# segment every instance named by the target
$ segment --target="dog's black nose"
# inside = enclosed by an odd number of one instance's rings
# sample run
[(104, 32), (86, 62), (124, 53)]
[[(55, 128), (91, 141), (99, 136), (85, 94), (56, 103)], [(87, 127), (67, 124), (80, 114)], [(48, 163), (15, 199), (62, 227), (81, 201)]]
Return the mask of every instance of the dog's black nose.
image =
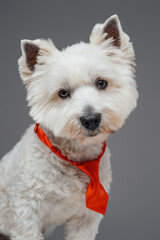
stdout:
[(101, 120), (101, 114), (99, 113), (94, 113), (96, 114), (91, 114), (80, 117), (81, 124), (87, 129), (93, 131), (98, 127)]

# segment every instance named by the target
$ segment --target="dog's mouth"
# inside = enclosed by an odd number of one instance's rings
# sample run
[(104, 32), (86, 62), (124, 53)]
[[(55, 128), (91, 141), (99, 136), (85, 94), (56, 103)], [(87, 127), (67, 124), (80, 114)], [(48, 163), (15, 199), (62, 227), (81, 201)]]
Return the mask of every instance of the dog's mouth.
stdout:
[(88, 134), (89, 137), (93, 137), (98, 135), (98, 133), (92, 133)]
[(107, 131), (102, 131), (99, 129), (96, 131), (92, 132), (90, 131), (85, 134), (86, 137), (95, 137), (101, 134), (111, 134), (116, 133), (114, 131), (109, 128), (108, 129)]
[(113, 134), (114, 132), (114, 131), (110, 129), (108, 125), (107, 124), (107, 129), (101, 126), (96, 130), (94, 131), (87, 131), (87, 133), (85, 133), (85, 136), (88, 137), (95, 137), (102, 134)]
[(101, 134), (102, 134), (102, 130), (101, 132), (99, 128), (97, 130), (93, 131), (88, 131), (83, 134), (87, 137), (92, 137), (92, 138), (97, 136)]
[(109, 125), (106, 122), (102, 124), (102, 123), (95, 129), (91, 130), (84, 127), (78, 122), (79, 123), (77, 123), (72, 124), (70, 128), (69, 127), (68, 129), (68, 124), (64, 126), (67, 126), (67, 127), (64, 128), (63, 133), (65, 132), (66, 134), (65, 133), (66, 137), (69, 133), (70, 137), (70, 138), (74, 139), (78, 138), (83, 139), (88, 138), (94, 138), (103, 137), (109, 134), (115, 133), (114, 132), (114, 131), (110, 129)]

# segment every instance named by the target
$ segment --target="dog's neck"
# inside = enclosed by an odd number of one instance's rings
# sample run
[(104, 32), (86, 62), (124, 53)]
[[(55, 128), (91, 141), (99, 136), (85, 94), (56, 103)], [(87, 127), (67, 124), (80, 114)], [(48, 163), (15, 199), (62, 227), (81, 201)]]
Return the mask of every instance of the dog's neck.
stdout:
[(52, 144), (60, 150), (65, 157), (66, 155), (68, 159), (75, 161), (82, 161), (91, 160), (97, 157), (101, 151), (104, 141), (104, 140), (89, 143), (89, 141), (85, 144), (76, 139), (70, 139), (59, 137), (55, 137), (55, 136), (52, 131), (49, 130), (42, 126), (41, 127), (45, 133), (48, 137)]

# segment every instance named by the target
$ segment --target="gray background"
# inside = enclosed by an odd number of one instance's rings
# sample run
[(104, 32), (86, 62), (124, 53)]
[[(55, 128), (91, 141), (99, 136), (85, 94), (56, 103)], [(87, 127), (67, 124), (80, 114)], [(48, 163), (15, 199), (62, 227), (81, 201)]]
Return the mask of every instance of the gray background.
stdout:
[[(111, 186), (110, 200), (107, 212), (100, 226), (100, 229), (96, 239), (103, 240), (107, 239), (112, 240), (120, 239), (127, 240), (148, 240), (150, 239), (155, 240), (160, 239), (160, 179), (159, 175), (160, 167), (160, 159), (159, 152), (160, 146), (159, 136), (160, 130), (159, 126), (160, 120), (159, 106), (160, 102), (159, 55), (160, 29), (159, 31), (160, 19), (160, 1), (144, 1), (128, 0), (124, 1), (116, 0), (78, 1), (74, 0), (62, 1), (50, 1), (46, 0), (42, 1), (16, 1), (1, 0), (0, 5), (0, 116), (0, 158), (19, 140), (24, 131), (33, 120), (27, 115), (29, 110), (25, 100), (26, 92), (18, 74), (17, 59), (21, 56), (20, 47), (20, 40), (26, 38), (31, 39), (51, 37), (58, 48), (62, 48), (81, 40), (88, 41), (89, 34), (94, 24), (105, 21), (111, 15), (116, 13), (119, 15), (123, 28), (130, 36), (135, 48), (137, 61), (137, 80), (140, 97), (138, 103), (138, 107), (135, 112), (131, 114), (125, 126), (117, 133), (110, 138), (108, 144), (111, 150), (112, 156), (111, 160), (113, 173), (113, 182)], [(58, 227), (51, 239), (63, 239), (63, 227)]]

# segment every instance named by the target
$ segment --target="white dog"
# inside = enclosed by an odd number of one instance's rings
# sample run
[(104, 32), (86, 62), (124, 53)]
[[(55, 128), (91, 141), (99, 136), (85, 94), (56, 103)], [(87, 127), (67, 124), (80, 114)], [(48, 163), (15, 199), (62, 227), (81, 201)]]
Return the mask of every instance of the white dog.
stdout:
[[(91, 179), (86, 173), (63, 158), (76, 162), (89, 162), (101, 154), (105, 142), (110, 133), (120, 128), (130, 113), (136, 106), (138, 95), (134, 78), (134, 51), (128, 36), (123, 31), (117, 16), (113, 15), (103, 24), (95, 24), (90, 37), (90, 43), (81, 42), (60, 51), (54, 45), (51, 40), (21, 40), (22, 55), (19, 61), (19, 68), (20, 74), (27, 91), (27, 98), (30, 108), (30, 114), (34, 121), (39, 123), (39, 129), (45, 133), (45, 141), (49, 141), (62, 157), (53, 152), (37, 135), (35, 125), (31, 125), (14, 148), (1, 159), (0, 164), (0, 233), (7, 236), (12, 240), (40, 240), (44, 239), (43, 233), (55, 225), (65, 224), (65, 240), (94, 240), (103, 214), (87, 206), (87, 191)], [(107, 193), (110, 188), (111, 179), (110, 156), (109, 150), (107, 148), (100, 161), (99, 170), (99, 178), (93, 179), (98, 185), (100, 181)], [(93, 203), (101, 208), (101, 203), (94, 199)], [(98, 194), (97, 189), (93, 195)]]

